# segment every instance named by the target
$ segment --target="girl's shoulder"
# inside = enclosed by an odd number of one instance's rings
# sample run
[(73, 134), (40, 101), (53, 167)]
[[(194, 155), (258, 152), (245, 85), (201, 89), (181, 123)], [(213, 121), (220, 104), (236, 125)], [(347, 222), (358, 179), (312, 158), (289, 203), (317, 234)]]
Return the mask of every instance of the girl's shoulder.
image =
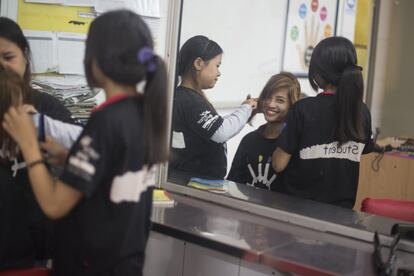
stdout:
[(208, 101), (208, 100), (197, 92), (191, 89), (183, 87), (178, 87), (176, 91), (175, 91), (173, 107), (175, 111), (184, 111), (186, 114), (199, 113), (200, 110), (209, 110), (213, 113), (217, 113), (216, 112), (213, 107)]
[(142, 117), (140, 116), (143, 112), (143, 101), (135, 97), (129, 97), (124, 99), (110, 103), (105, 105), (100, 108), (98, 108), (91, 114), (91, 118), (93, 117), (102, 120), (106, 120), (108, 121), (122, 119), (126, 119), (130, 120), (137, 117)]
[(180, 100), (199, 101), (204, 101), (203, 97), (200, 94), (193, 90), (189, 88), (179, 86), (179, 87), (176, 88), (174, 95), (174, 99), (176, 100)]
[(300, 113), (305, 112), (305, 113), (310, 112), (318, 112), (322, 109), (329, 108), (334, 104), (334, 100), (331, 96), (327, 97), (321, 97), (317, 95), (318, 96), (312, 96), (298, 100), (295, 104), (293, 104), (291, 108), (292, 112)]

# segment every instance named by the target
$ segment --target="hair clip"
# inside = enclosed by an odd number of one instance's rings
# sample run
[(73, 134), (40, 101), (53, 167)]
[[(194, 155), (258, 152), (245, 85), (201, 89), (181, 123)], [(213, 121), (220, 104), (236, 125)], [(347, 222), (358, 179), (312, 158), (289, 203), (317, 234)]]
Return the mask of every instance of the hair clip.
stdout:
[(153, 50), (149, 47), (143, 47), (141, 48), (140, 48), (137, 54), (137, 58), (140, 64), (145, 65), (146, 67), (148, 72), (155, 72), (157, 68), (157, 65), (155, 60), (155, 56)]

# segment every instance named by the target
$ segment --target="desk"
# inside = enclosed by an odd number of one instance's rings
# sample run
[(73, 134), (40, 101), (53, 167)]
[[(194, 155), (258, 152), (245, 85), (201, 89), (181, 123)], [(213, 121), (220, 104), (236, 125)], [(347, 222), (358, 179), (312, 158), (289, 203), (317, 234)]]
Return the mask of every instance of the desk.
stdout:
[(396, 155), (392, 153), (385, 153), (382, 159), (379, 163), (379, 170), (375, 171), (372, 167), (372, 164), (377, 156), (377, 152), (362, 156), (360, 167), (359, 185), (358, 190), (355, 207), (353, 208), (356, 210), (360, 210), (361, 202), (365, 197), (380, 198), (385, 198), (406, 200), (410, 200), (414, 201), (414, 158), (410, 158)]

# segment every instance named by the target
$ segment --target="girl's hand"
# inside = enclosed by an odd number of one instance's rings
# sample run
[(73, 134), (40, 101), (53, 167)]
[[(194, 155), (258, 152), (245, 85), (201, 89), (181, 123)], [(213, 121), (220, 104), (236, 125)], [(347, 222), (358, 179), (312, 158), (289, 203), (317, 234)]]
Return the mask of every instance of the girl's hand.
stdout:
[(24, 106), (19, 106), (18, 108), (10, 107), (8, 111), (4, 115), (2, 126), (10, 135), (14, 139), (23, 152), (25, 149), (29, 149), (37, 145), (37, 135), (36, 130), (31, 117), (27, 112)]
[(250, 99), (246, 99), (245, 102), (244, 100), (242, 104), (248, 104), (253, 108), (251, 109), (255, 109), (257, 108), (257, 104), (258, 100), (257, 98), (252, 98)]
[(48, 136), (46, 136), (46, 141), (41, 143), (40, 142), (40, 147), (43, 151), (44, 153), (43, 155), (45, 160), (50, 164), (54, 166), (63, 167), (67, 157), (68, 153), (68, 149), (67, 149), (62, 145), (56, 142), (52, 137)]

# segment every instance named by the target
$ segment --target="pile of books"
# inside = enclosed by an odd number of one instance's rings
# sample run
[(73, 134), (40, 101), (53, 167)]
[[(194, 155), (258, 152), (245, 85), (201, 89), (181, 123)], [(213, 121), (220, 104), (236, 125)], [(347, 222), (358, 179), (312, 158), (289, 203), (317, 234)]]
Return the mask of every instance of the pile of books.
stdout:
[(228, 191), (228, 185), (227, 185), (225, 180), (219, 179), (220, 180), (215, 180), (196, 178), (191, 178), (187, 186), (203, 190), (206, 190), (219, 193), (224, 193)]

